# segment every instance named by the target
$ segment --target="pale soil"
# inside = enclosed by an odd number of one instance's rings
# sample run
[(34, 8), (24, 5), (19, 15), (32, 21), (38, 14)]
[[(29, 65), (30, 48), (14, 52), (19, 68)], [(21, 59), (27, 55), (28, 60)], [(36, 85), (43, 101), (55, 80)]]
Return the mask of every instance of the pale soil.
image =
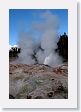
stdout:
[(68, 65), (66, 64), (59, 65), (59, 66), (54, 68), (49, 66), (36, 64), (37, 65), (29, 65), (21, 64), (17, 64), (13, 63), (15, 64), (10, 64), (9, 75), (9, 94), (14, 96), (17, 99), (67, 99), (68, 97)]

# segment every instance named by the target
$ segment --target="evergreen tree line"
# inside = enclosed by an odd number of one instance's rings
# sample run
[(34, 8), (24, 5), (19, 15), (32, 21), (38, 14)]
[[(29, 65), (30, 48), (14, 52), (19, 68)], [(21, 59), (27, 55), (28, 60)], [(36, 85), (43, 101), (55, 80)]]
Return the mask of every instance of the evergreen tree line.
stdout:
[(57, 43), (57, 49), (55, 50), (59, 55), (63, 57), (64, 61), (68, 61), (68, 34), (67, 36), (65, 32), (63, 35), (60, 35), (59, 40)]

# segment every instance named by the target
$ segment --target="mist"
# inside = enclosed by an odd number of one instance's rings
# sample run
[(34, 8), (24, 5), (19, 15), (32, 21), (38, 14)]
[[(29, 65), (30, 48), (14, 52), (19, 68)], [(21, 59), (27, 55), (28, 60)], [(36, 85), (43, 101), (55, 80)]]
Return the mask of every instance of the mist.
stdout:
[[(55, 51), (55, 50), (57, 47), (57, 43), (59, 38), (58, 37), (59, 21), (57, 16), (53, 14), (48, 10), (46, 11), (42, 14), (39, 15), (39, 16), (41, 20), (42, 21), (37, 22), (33, 22), (31, 26), (32, 30), (28, 32), (20, 32), (19, 36), (18, 45), (21, 49), (21, 54), (20, 52), (18, 62), (24, 64), (37, 64), (35, 63), (41, 64), (45, 64), (51, 66), (57, 66), (57, 65), (62, 63), (62, 59)], [(33, 37), (33, 36), (35, 32), (40, 33), (40, 37), (38, 34), (38, 40), (40, 41), (35, 42), (35, 41)], [(33, 30), (33, 34), (32, 32)]]

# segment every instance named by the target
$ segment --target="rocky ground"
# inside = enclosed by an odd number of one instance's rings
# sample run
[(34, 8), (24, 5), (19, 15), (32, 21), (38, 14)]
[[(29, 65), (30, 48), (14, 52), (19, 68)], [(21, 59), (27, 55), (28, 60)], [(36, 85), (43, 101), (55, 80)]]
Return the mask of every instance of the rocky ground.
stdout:
[(42, 64), (42, 65), (37, 64), (35, 65), (16, 64), (10, 64), (9, 71), (9, 98), (12, 99), (12, 98), (19, 99), (67, 99), (68, 97), (68, 67), (67, 63), (60, 65), (56, 67), (52, 67), (45, 65)]

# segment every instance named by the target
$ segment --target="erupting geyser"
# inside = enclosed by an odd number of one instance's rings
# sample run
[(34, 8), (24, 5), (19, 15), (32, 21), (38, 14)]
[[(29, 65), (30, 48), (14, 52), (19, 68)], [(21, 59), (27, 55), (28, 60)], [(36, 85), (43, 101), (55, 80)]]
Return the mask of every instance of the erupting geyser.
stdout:
[(49, 65), (51, 60), (52, 60), (51, 55), (53, 54), (51, 54), (45, 58), (44, 63), (45, 65)]
[(51, 53), (50, 55), (45, 58), (44, 63), (46, 65), (53, 66), (57, 66), (57, 65), (62, 63), (62, 59), (57, 55), (59, 54), (54, 53), (56, 54)]
[[(58, 18), (57, 16), (53, 14), (49, 11), (48, 10), (42, 14), (40, 14), (38, 15), (41, 20), (42, 21), (36, 22), (34, 22), (31, 27), (34, 30), (32, 30), (28, 32), (22, 32), (22, 34), (20, 34), (18, 45), (21, 49), (21, 53), (19, 55), (19, 63), (28, 64), (37, 64), (35, 63), (42, 64), (46, 64), (51, 66), (55, 66), (62, 63), (62, 60), (55, 51), (56, 47), (57, 49), (58, 33), (59, 25)], [(39, 35), (36, 35), (39, 39), (38, 38), (39, 42), (38, 43), (34, 41), (35, 37), (35, 35), (36, 31), (39, 34), (41, 34), (41, 38)], [(39, 45), (36, 44), (40, 43), (40, 44), (40, 48), (38, 47)]]

